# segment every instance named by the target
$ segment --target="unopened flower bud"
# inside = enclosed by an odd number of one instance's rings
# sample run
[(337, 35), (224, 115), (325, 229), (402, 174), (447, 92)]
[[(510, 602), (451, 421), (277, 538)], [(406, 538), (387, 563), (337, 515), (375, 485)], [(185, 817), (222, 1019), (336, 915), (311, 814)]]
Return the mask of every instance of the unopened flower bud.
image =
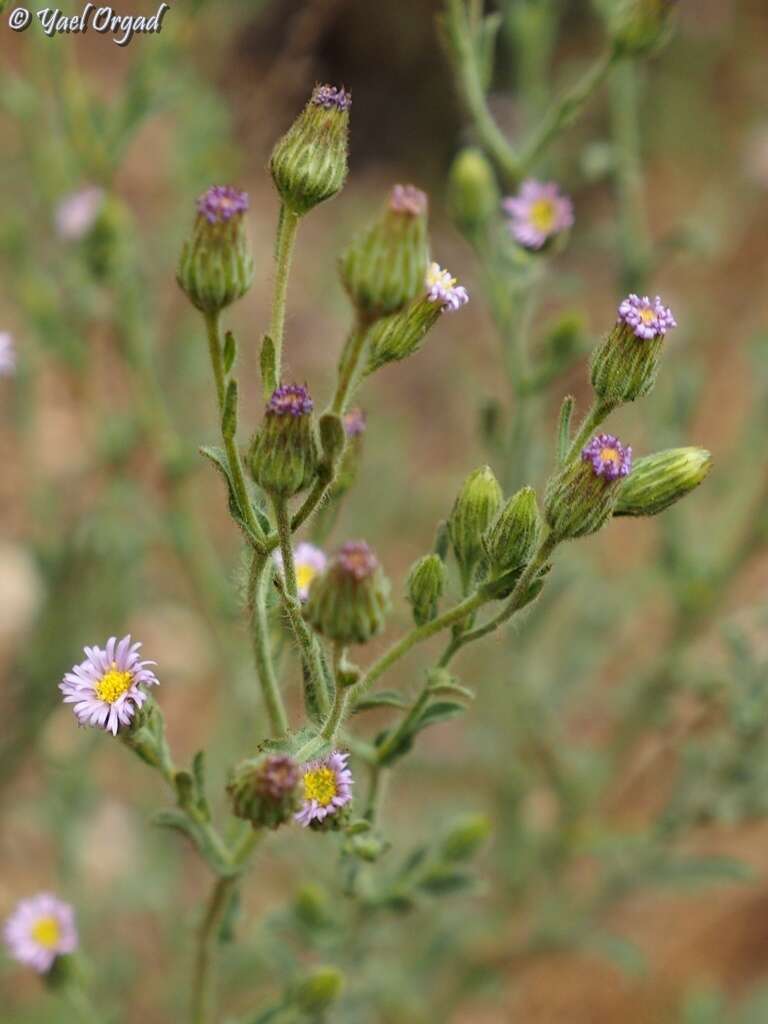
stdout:
[(502, 491), (492, 471), (487, 465), (470, 474), (464, 483), (457, 497), (448, 521), (448, 529), (451, 543), (463, 576), (468, 580), (482, 553), (482, 537), (496, 516), (502, 501)]
[(607, 403), (614, 405), (635, 400), (648, 394), (655, 384), (661, 351), (666, 333), (677, 325), (669, 308), (664, 306), (659, 296), (653, 299), (630, 294), (619, 306), (617, 323), (594, 353), (591, 366), (591, 380), (596, 394)]
[(437, 263), (432, 263), (427, 270), (424, 285), (424, 293), (401, 311), (377, 321), (370, 330), (368, 338), (368, 359), (366, 370), (368, 374), (389, 363), (402, 360), (418, 351), (430, 329), (436, 324), (442, 313), (456, 311), (468, 302), (469, 297), (466, 289), (457, 283), (447, 270), (442, 269)]
[(268, 403), (264, 423), (252, 442), (249, 458), (253, 479), (268, 493), (286, 498), (294, 495), (307, 487), (313, 481), (319, 463), (319, 446), (312, 414), (313, 403), (306, 388), (298, 385), (281, 385), (272, 395)]
[(344, 975), (334, 967), (319, 967), (298, 984), (293, 999), (294, 1004), (306, 1013), (317, 1015), (325, 1012), (340, 998), (344, 983)]
[(390, 586), (372, 549), (363, 541), (351, 541), (344, 544), (332, 559), (325, 572), (314, 580), (310, 589), (306, 610), (308, 620), (317, 631), (331, 640), (344, 645), (365, 643), (382, 631), (390, 605)]
[(330, 492), (331, 497), (337, 498), (346, 493), (352, 486), (356, 478), (361, 456), (364, 435), (366, 428), (366, 416), (361, 408), (353, 408), (344, 415), (343, 422), (346, 439), (346, 443)]
[(342, 188), (347, 172), (348, 131), (351, 96), (346, 90), (326, 85), (320, 85), (315, 88), (307, 105), (288, 131), (276, 144), (270, 160), (270, 170), (276, 187), (286, 207), (300, 217), (318, 204), (332, 197)]
[(227, 789), (231, 798), (235, 815), (252, 823), (254, 827), (276, 828), (292, 819), (299, 807), (301, 800), (300, 785), (301, 775), (299, 765), (286, 754), (268, 754), (261, 757), (242, 761), (233, 770)]
[(245, 221), (245, 212), (248, 207), (248, 195), (229, 186), (212, 186), (198, 200), (198, 211), (191, 239), (184, 243), (177, 273), (178, 283), (198, 310), (209, 313), (218, 312), (244, 295), (251, 285), (254, 271), (252, 254)]
[(443, 840), (441, 847), (442, 856), (445, 861), (454, 862), (466, 861), (472, 858), (485, 843), (491, 831), (491, 822), (485, 815), (471, 815), (455, 823)]
[(496, 213), (499, 208), (501, 197), (493, 167), (483, 152), (476, 148), (465, 148), (454, 159), (449, 174), (449, 184), (448, 205), (453, 219), (459, 228), (467, 234), (472, 235), (481, 230)]
[(553, 540), (560, 541), (588, 535), (600, 529), (613, 513), (622, 480), (630, 475), (632, 464), (632, 448), (624, 445), (613, 435), (598, 434), (582, 449), (581, 458), (565, 466), (547, 485), (544, 510), (546, 522), (551, 528)]
[(675, 4), (675, 0), (616, 0), (611, 9), (609, 19), (609, 27), (617, 52), (624, 56), (640, 56), (653, 50), (665, 42), (670, 16)]
[(414, 620), (417, 625), (423, 625), (436, 617), (438, 602), (444, 591), (446, 579), (446, 570), (442, 559), (436, 554), (428, 554), (417, 560), (409, 572), (407, 583), (407, 592)]
[(483, 547), (494, 574), (499, 574), (526, 564), (532, 555), (538, 540), (541, 525), (535, 490), (530, 487), (524, 487), (507, 501), (493, 524), (483, 536)]
[(421, 291), (428, 266), (427, 214), (428, 206), (427, 195), (411, 185), (396, 185), (391, 192), (387, 206), (375, 222), (354, 240), (342, 255), (339, 264), (342, 281), (351, 299), (362, 317), (373, 320), (400, 310)]
[(634, 462), (631, 475), (620, 485), (614, 516), (646, 516), (657, 515), (698, 487), (710, 472), (712, 462), (710, 453), (702, 448), (692, 447), (682, 447), (654, 453)]

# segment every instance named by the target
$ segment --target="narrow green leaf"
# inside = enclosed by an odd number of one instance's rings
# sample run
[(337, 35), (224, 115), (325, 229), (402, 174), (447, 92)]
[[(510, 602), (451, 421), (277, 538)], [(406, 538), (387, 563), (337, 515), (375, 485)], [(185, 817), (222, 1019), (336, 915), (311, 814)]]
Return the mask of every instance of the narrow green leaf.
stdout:
[(222, 355), (223, 357), (223, 365), (225, 373), (229, 373), (234, 365), (237, 353), (237, 345), (232, 331), (226, 331)]
[(573, 396), (569, 395), (564, 398), (560, 410), (557, 429), (557, 456), (559, 464), (563, 462), (570, 446), (571, 437), (570, 430), (570, 424), (575, 405), (575, 400)]

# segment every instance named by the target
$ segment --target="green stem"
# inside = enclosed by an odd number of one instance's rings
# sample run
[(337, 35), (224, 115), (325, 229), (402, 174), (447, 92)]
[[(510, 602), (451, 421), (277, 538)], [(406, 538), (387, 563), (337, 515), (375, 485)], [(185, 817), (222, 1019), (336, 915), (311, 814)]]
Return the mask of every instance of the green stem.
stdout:
[(541, 120), (536, 130), (523, 146), (519, 161), (519, 175), (529, 172), (546, 151), (562, 129), (571, 124), (580, 114), (593, 94), (606, 79), (617, 58), (613, 48), (609, 48), (601, 54), (580, 80), (561, 97), (552, 104)]
[(412, 724), (420, 717), (428, 702), (430, 681), (428, 677), (417, 698), (398, 726), (381, 744), (377, 749), (377, 754), (380, 764), (384, 764), (391, 751), (396, 749), (403, 737), (409, 733)]
[(460, 603), (428, 623), (413, 629), (392, 646), (376, 661), (371, 665), (364, 676), (350, 691), (352, 703), (363, 695), (382, 674), (414, 646), (436, 634), (442, 630), (464, 619), (489, 599), (481, 592), (477, 591)]
[(220, 337), (220, 312), (205, 312), (204, 317), (206, 328), (210, 360), (216, 387), (219, 414), (223, 413), (226, 385)]
[(267, 565), (272, 566), (268, 555), (254, 554), (249, 583), (249, 604), (252, 645), (257, 674), (262, 691), (272, 736), (279, 737), (287, 735), (289, 726), (286, 712), (275, 674), (271, 648), (266, 606), (266, 594), (265, 571)]
[(607, 417), (614, 407), (613, 403), (603, 402), (596, 399), (591, 408), (582, 421), (578, 430), (571, 443), (563, 464), (565, 465), (573, 461), (579, 454), (596, 429)]
[(339, 363), (337, 384), (330, 411), (342, 416), (346, 409), (349, 401), (358, 383), (362, 370), (362, 359), (370, 323), (361, 317), (355, 324), (346, 341)]
[(209, 1024), (213, 1021), (214, 1001), (214, 973), (215, 959), (214, 955), (218, 929), (230, 899), (238, 882), (238, 876), (219, 879), (214, 883), (198, 933), (192, 985), (192, 997), (191, 1020), (192, 1024)]
[(292, 542), (291, 522), (286, 498), (273, 495), (272, 502), (276, 519), (277, 532), (283, 565), (283, 574), (285, 582), (285, 589), (289, 598), (298, 604), (299, 600)]
[(266, 399), (278, 385), (281, 379), (282, 355), (288, 283), (292, 259), (300, 217), (283, 205), (280, 210), (276, 241), (275, 260), (276, 272), (269, 331), (269, 335), (273, 343), (275, 359), (273, 379), (263, 381)]

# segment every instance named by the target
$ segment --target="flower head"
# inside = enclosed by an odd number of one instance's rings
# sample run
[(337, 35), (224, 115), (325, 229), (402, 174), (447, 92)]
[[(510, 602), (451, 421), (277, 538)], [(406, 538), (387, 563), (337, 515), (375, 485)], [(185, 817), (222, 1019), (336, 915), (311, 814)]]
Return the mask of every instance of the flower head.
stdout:
[(316, 86), (312, 94), (311, 102), (316, 106), (322, 107), (326, 109), (330, 109), (334, 107), (341, 111), (348, 110), (351, 106), (352, 101), (351, 94), (342, 87), (338, 88), (330, 85), (325, 84)]
[(303, 806), (294, 818), (306, 827), (314, 821), (322, 822), (328, 815), (334, 815), (352, 800), (351, 787), (353, 783), (351, 771), (347, 768), (348, 754), (334, 751), (325, 758), (305, 764), (301, 769), (304, 798)]
[(12, 335), (7, 332), (0, 332), (0, 376), (9, 376), (14, 373), (16, 364), (16, 358)]
[[(310, 586), (315, 577), (325, 569), (327, 560), (326, 556), (321, 549), (307, 542), (302, 542), (295, 547), (294, 554), (294, 562), (299, 598), (303, 601), (307, 599)], [(276, 550), (274, 554), (275, 561), (282, 573), (283, 565), (282, 551)]]
[(89, 186), (72, 193), (61, 200), (55, 210), (54, 219), (55, 228), (59, 237), (66, 241), (77, 241), (83, 238), (93, 227), (104, 203), (105, 195), (104, 190), (96, 186)]
[(582, 461), (591, 463), (595, 476), (601, 476), (608, 480), (614, 480), (620, 477), (625, 477), (630, 474), (632, 463), (632, 446), (623, 446), (615, 436), (601, 433), (595, 436), (583, 449), (581, 455)]
[(443, 310), (456, 311), (469, 301), (468, 293), (463, 286), (457, 285), (456, 280), (448, 271), (441, 268), (438, 263), (432, 262), (428, 269), (425, 282), (429, 301), (435, 303), (440, 303)]
[(81, 723), (106, 729), (116, 735), (120, 727), (129, 725), (136, 711), (147, 700), (147, 693), (139, 687), (158, 684), (158, 680), (150, 667), (155, 662), (141, 660), (139, 653), (141, 643), (132, 643), (130, 634), (118, 642), (115, 636), (109, 639), (104, 650), (97, 646), (84, 648), (86, 659), (66, 674), (59, 688), (64, 695), (64, 703), (72, 703), (74, 712)]
[(668, 330), (678, 326), (669, 308), (664, 306), (660, 297), (656, 296), (652, 302), (648, 295), (641, 298), (632, 292), (620, 305), (618, 312), (619, 322), (625, 323), (634, 333), (637, 337), (647, 340), (664, 336)]
[(418, 216), (426, 212), (428, 203), (427, 195), (423, 191), (412, 185), (406, 185), (396, 184), (391, 191), (389, 203), (389, 208), (396, 213), (408, 214), (414, 216)]
[(314, 409), (314, 403), (310, 396), (308, 389), (300, 385), (291, 384), (280, 386), (274, 391), (267, 404), (267, 410), (268, 414), (297, 417), (307, 415)]
[(548, 240), (571, 227), (574, 221), (573, 206), (570, 198), (560, 193), (557, 183), (544, 183), (530, 179), (523, 182), (517, 195), (504, 200), (502, 206), (511, 219), (510, 227), (514, 237), (521, 245), (531, 249), (541, 249)]
[(74, 953), (78, 945), (78, 938), (73, 907), (49, 893), (40, 893), (28, 899), (20, 901), (4, 924), (4, 938), (10, 954), (17, 961), (33, 968), (40, 973), (47, 973), (58, 955)]
[(347, 541), (336, 554), (334, 561), (342, 572), (358, 581), (371, 577), (379, 566), (379, 560), (369, 545), (364, 541)]
[(236, 215), (244, 213), (248, 209), (249, 201), (247, 193), (230, 186), (211, 186), (198, 198), (197, 205), (198, 213), (212, 224), (227, 222)]
[(361, 408), (355, 407), (347, 412), (343, 418), (344, 429), (347, 437), (357, 437), (365, 432), (367, 424), (366, 414)]

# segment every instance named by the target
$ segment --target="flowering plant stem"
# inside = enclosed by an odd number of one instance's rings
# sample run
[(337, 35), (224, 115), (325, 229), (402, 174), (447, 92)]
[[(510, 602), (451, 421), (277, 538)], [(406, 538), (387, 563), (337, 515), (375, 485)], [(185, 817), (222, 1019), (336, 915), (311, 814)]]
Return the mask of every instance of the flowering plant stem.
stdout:
[(269, 397), (281, 380), (282, 351), (288, 283), (292, 259), (300, 217), (282, 204), (279, 216), (275, 253), (276, 273), (269, 332), (274, 348), (274, 360), (273, 375), (270, 380), (266, 375), (263, 382), (265, 399)]
[(342, 416), (358, 383), (362, 369), (362, 361), (365, 350), (365, 345), (370, 325), (368, 320), (360, 316), (351, 330), (343, 349), (339, 364), (337, 384), (330, 411)]
[[(286, 736), (289, 726), (286, 712), (275, 674), (270, 640), (266, 606), (266, 586), (271, 574), (271, 564), (268, 555), (255, 553), (252, 560), (248, 589), (248, 603), (252, 644), (258, 678), (260, 683), (272, 735), (276, 737)], [(265, 570), (270, 566), (269, 575)]]
[(575, 460), (579, 455), (584, 446), (589, 440), (598, 426), (603, 422), (614, 408), (613, 404), (596, 399), (589, 411), (585, 416), (576, 434), (570, 444), (564, 463), (569, 463)]

